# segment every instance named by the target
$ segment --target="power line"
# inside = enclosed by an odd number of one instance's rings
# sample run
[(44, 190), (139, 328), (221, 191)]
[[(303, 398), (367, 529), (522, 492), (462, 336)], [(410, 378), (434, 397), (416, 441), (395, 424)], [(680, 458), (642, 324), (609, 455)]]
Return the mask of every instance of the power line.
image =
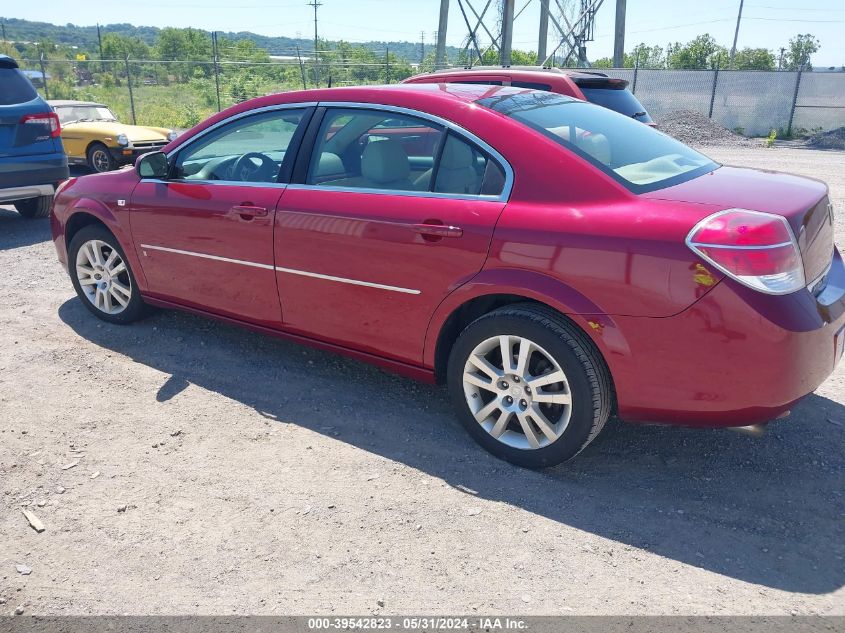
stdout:
[(323, 5), (316, 0), (312, 0), (308, 5), (313, 7), (314, 11), (314, 37), (315, 59), (315, 83), (316, 87), (320, 87), (320, 77), (319, 56), (316, 52), (319, 50), (318, 35), (318, 8)]

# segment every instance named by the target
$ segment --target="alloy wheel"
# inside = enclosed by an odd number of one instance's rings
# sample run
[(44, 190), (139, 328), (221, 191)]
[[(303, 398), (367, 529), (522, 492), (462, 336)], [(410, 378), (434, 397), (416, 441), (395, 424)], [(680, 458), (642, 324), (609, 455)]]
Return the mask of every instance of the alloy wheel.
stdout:
[(98, 240), (90, 240), (83, 243), (76, 255), (76, 276), (83, 293), (93, 306), (102, 312), (112, 315), (121, 314), (129, 304), (133, 292), (132, 283), (125, 263), (116, 249), (104, 241)]
[(96, 149), (92, 152), (91, 157), (92, 165), (97, 172), (104, 172), (109, 171), (110, 167), (111, 161), (105, 150), (100, 149)]
[(572, 396), (567, 378), (559, 363), (546, 350), (527, 338), (509, 335), (502, 335), (489, 338), (478, 344), (466, 360), (463, 375), (463, 388), (467, 404), (479, 425), (496, 440), (514, 448), (525, 449), (540, 449), (556, 441), (567, 428), (572, 412)]

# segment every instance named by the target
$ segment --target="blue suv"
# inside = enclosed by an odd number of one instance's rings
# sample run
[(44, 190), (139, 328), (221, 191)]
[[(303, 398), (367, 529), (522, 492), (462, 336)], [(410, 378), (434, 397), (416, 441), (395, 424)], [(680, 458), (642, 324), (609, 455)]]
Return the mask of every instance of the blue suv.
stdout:
[(40, 218), (49, 216), (55, 187), (70, 175), (60, 136), (61, 129), (58, 117), (49, 105), (37, 93), (30, 81), (20, 70), (16, 61), (5, 55), (0, 55), (0, 204), (12, 203), (21, 215), (28, 218)]

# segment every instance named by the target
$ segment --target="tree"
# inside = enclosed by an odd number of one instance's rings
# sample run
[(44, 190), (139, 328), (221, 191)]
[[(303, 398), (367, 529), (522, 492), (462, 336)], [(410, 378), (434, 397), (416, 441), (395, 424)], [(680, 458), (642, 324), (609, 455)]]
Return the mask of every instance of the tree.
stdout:
[(102, 38), (103, 59), (124, 59), (127, 55), (132, 59), (145, 59), (149, 58), (150, 52), (149, 46), (137, 37), (128, 37), (111, 33), (107, 33)]
[(785, 62), (787, 70), (798, 70), (803, 68), (805, 70), (812, 70), (812, 66), (810, 62), (811, 55), (818, 51), (820, 47), (820, 42), (813, 34), (799, 34), (789, 40), (788, 48)]
[(733, 68), (741, 70), (774, 70), (776, 65), (774, 53), (764, 48), (750, 48), (746, 47), (736, 53), (733, 65)]
[(717, 67), (726, 67), (728, 59), (728, 52), (726, 48), (718, 44), (710, 34), (705, 34), (697, 37), (685, 45), (675, 44), (670, 46), (667, 52), (667, 64), (668, 68), (685, 69), (711, 69)]
[(631, 68), (638, 66), (641, 68), (661, 68), (665, 65), (665, 61), (663, 53), (663, 48), (659, 46), (649, 46), (644, 43), (639, 43), (631, 52), (624, 55), (624, 67)]

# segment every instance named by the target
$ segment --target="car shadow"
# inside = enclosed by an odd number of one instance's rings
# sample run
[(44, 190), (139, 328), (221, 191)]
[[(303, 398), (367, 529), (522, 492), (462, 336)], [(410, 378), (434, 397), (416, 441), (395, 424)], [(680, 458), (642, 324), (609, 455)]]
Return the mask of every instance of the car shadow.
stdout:
[(97, 321), (75, 298), (60, 306), (59, 317), (78, 334), (100, 346), (170, 375), (151, 398), (166, 403), (191, 383), (249, 406), (266, 418), (288, 424), (296, 424), (423, 471), (468, 494), (508, 504), (559, 523), (712, 572), (762, 586), (794, 592), (820, 594), (834, 591), (845, 585), (845, 541), (842, 494), (845, 459), (841, 449), (845, 435), (845, 406), (814, 394), (801, 403), (790, 420), (774, 423), (761, 439), (728, 431), (626, 425), (612, 419), (604, 433), (572, 462), (543, 472), (526, 471), (495, 459), (474, 444), (451, 413), (444, 389), (416, 383), (367, 365), (181, 312), (163, 310), (129, 328)]
[(10, 206), (0, 206), (0, 251), (30, 246), (51, 239), (49, 219), (44, 218), (34, 219), (27, 219), (19, 214)]

